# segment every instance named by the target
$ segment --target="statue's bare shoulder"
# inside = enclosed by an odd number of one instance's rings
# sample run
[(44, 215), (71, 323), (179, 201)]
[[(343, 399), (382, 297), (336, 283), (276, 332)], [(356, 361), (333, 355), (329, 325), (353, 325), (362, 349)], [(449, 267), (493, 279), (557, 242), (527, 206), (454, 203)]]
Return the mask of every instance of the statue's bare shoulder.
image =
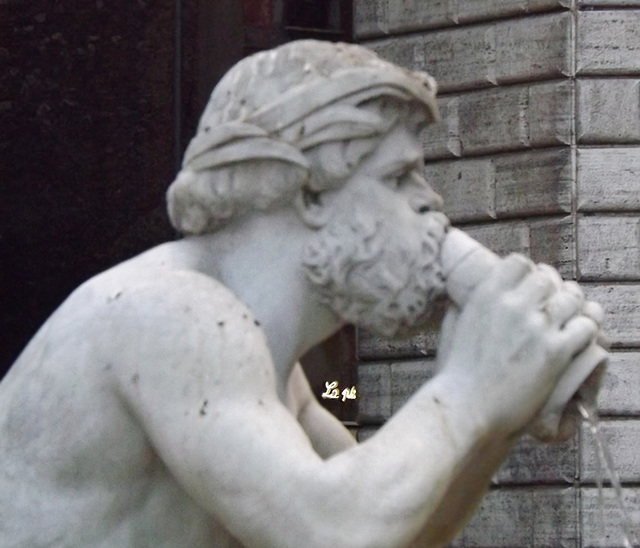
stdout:
[[(130, 341), (114, 350), (112, 345), (107, 346), (108, 351), (95, 356), (93, 367), (110, 364), (117, 383), (127, 397), (135, 398), (145, 380), (155, 383), (167, 378), (167, 372), (175, 372), (175, 377), (167, 383), (172, 386), (177, 383), (188, 391), (191, 383), (198, 385), (199, 389), (209, 391), (214, 398), (238, 397), (249, 381), (256, 386), (260, 371), (267, 383), (273, 382), (270, 354), (259, 321), (245, 304), (222, 283), (213, 277), (179, 265), (149, 267), (142, 256), (96, 278), (80, 289), (77, 296), (80, 305), (86, 300), (92, 316), (88, 322), (87, 329), (102, 329), (101, 339)], [(164, 382), (154, 385), (156, 390), (163, 390)], [(239, 346), (237, 340), (246, 342)]]
[[(163, 448), (182, 445), (176, 440), (190, 432), (195, 435), (231, 397), (241, 400), (249, 389), (270, 392), (270, 359), (257, 320), (232, 292), (215, 279), (187, 269), (149, 266), (146, 255), (118, 266), (84, 283), (58, 309), (36, 335), (3, 383), (0, 401), (0, 450), (5, 456), (0, 482), (5, 493), (12, 493), (12, 478), (26, 478), (27, 471), (42, 497), (23, 501), (27, 510), (37, 505), (50, 522), (40, 530), (31, 530), (21, 518), (29, 515), (15, 499), (10, 505), (13, 510), (10, 520), (16, 531), (1, 531), (29, 546), (49, 545), (44, 533), (67, 535), (71, 546), (85, 538), (83, 546), (93, 546), (90, 538), (110, 538), (113, 546), (125, 545), (116, 537), (118, 529), (112, 515), (101, 511), (107, 507), (118, 508), (145, 538), (171, 539), (176, 532), (175, 545), (210, 546), (213, 521), (169, 476), (180, 476), (181, 466), (167, 466)], [(255, 356), (256, 369), (249, 375), (250, 364), (237, 340), (238, 335), (252, 342), (246, 349)], [(74, 514), (78, 523), (93, 523), (78, 530), (59, 517)], [(34, 402), (41, 402), (49, 412), (35, 415), (31, 410)], [(188, 530), (177, 523), (186, 518), (192, 525)], [(22, 444), (11, 438), (14, 432), (21, 437)], [(99, 479), (94, 476), (97, 468), (104, 470)], [(172, 513), (180, 506), (182, 518)], [(29, 456), (38, 454), (38, 464)], [(240, 359), (245, 367), (236, 368)], [(168, 530), (157, 527), (162, 522)]]

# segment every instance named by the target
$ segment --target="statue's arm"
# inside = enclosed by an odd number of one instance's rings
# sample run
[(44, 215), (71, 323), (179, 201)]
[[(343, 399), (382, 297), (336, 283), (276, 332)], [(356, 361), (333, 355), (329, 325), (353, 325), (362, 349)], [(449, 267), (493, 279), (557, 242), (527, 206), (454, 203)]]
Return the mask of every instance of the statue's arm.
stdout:
[(118, 306), (118, 321), (110, 322), (110, 339), (123, 341), (118, 350), (117, 386), (123, 400), (144, 429), (153, 447), (178, 483), (247, 547), (307, 548), (333, 546), (397, 548), (408, 545), (445, 494), (450, 479), (488, 432), (463, 410), (443, 408), (438, 402), (438, 390), (424, 386), (420, 400), (387, 424), (379, 436), (323, 460), (314, 449), (300, 423), (278, 399), (274, 371), (264, 338), (249, 312), (229, 294), (216, 291), (202, 278), (181, 279), (182, 273), (172, 280), (153, 281), (143, 288), (124, 293), (112, 306)]
[[(444, 416), (430, 398), (414, 412), (408, 411), (378, 439), (350, 449), (324, 460), (317, 454), (301, 426), (278, 399), (269, 384), (243, 379), (246, 391), (227, 385), (228, 394), (224, 395), (201, 381), (209, 375), (206, 371), (190, 368), (188, 379), (178, 377), (178, 371), (161, 376), (140, 371), (135, 394), (127, 397), (128, 404), (139, 418), (159, 456), (182, 487), (247, 547), (308, 548), (334, 546), (399, 548), (408, 544), (446, 493), (449, 481), (485, 433), (464, 417)], [(253, 378), (269, 379), (267, 354), (263, 365), (244, 363), (243, 367), (253, 370)], [(450, 425), (458, 431), (463, 444), (454, 443), (446, 428)], [(201, 357), (215, 362), (218, 357), (201, 350)], [(156, 365), (158, 373), (168, 365), (163, 359)]]
[(460, 531), (473, 516), (488, 489), (491, 479), (512, 448), (516, 438), (491, 440), (479, 447), (475, 455), (469, 465), (461, 468), (453, 479), (447, 491), (447, 495), (441, 500), (439, 505), (430, 515), (419, 533), (410, 545), (411, 548), (434, 548), (445, 545)]
[[(594, 336), (595, 328), (577, 320), (568, 322), (564, 334), (544, 326), (528, 304), (539, 285), (535, 279), (514, 295), (505, 291), (523, 277), (522, 265), (506, 261), (502, 270), (467, 306), (456, 325), (457, 340), (440, 374), (416, 393), (408, 403), (369, 440), (324, 460), (317, 454), (302, 427), (277, 397), (274, 372), (264, 338), (246, 309), (227, 294), (219, 295), (201, 280), (170, 280), (170, 292), (164, 284), (149, 300), (154, 306), (137, 311), (136, 320), (153, 322), (136, 338), (135, 352), (125, 362), (135, 369), (124, 373), (120, 386), (123, 398), (139, 420), (164, 463), (187, 492), (222, 523), (247, 547), (307, 548), (333, 546), (401, 548), (409, 545), (426, 526), (441, 527), (433, 521), (464, 469), (473, 465), (488, 446), (509, 443), (537, 411), (570, 357)], [(460, 524), (465, 516), (451, 514), (450, 522)], [(121, 322), (118, 327), (129, 337), (131, 327)], [(493, 468), (482, 475), (485, 484)], [(431, 531), (431, 538), (441, 538), (437, 531)]]
[(314, 449), (322, 458), (326, 458), (356, 445), (355, 439), (339, 420), (321, 405), (313, 393), (301, 365), (297, 363), (294, 367), (289, 380), (289, 408), (293, 409), (299, 422), (312, 444)]

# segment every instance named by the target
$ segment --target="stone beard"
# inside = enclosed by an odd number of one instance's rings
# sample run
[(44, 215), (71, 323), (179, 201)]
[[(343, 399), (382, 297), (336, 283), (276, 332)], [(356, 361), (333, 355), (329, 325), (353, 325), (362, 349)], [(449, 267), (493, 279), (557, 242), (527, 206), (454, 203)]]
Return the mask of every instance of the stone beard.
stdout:
[(319, 230), (314, 239), (306, 248), (303, 264), (307, 276), (322, 300), (335, 313), (347, 322), (354, 323), (386, 337), (405, 337), (441, 314), (446, 298), (445, 284), (439, 257), (448, 222), (443, 214), (433, 212), (422, 215), (415, 234), (403, 234), (392, 220), (377, 218), (356, 204), (342, 219), (335, 219)]

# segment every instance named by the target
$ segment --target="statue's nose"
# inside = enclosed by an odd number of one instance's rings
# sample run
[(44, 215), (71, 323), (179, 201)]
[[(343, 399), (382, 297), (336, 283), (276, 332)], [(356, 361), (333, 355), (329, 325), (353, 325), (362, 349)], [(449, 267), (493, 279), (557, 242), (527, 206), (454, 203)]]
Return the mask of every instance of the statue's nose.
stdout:
[(411, 199), (411, 207), (418, 213), (423, 214), (432, 211), (442, 211), (443, 203), (441, 196), (432, 189), (427, 183), (423, 183), (424, 185)]

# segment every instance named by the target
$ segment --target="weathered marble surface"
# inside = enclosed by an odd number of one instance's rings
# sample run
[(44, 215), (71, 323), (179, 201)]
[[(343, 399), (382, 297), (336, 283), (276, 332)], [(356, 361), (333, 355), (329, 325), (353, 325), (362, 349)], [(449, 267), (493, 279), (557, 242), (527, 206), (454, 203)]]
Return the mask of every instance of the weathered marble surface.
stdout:
[[(134, 545), (212, 547), (367, 547), (437, 546), (447, 542), (469, 518), (500, 465), (520, 435), (542, 417), (557, 388), (575, 375), (575, 357), (596, 340), (601, 311), (550, 267), (540, 267), (518, 254), (503, 260), (491, 256), (491, 268), (480, 271), (463, 260), (447, 264), (444, 252), (460, 246), (442, 210), (442, 200), (425, 181), (420, 127), (437, 119), (435, 82), (428, 75), (399, 69), (358, 46), (299, 41), (249, 58), (232, 69), (214, 91), (168, 196), (170, 219), (187, 237), (152, 249), (97, 276), (80, 286), (41, 328), (0, 385), (0, 545), (28, 548), (57, 546), (122, 548)], [(348, 430), (318, 405), (297, 362), (303, 353), (350, 321), (387, 337), (405, 336), (443, 318), (436, 373), (374, 435), (358, 446)], [(464, 299), (456, 291), (463, 282), (473, 288)], [(583, 377), (571, 381), (567, 398), (580, 387)], [(446, 293), (457, 302), (447, 307)]]

